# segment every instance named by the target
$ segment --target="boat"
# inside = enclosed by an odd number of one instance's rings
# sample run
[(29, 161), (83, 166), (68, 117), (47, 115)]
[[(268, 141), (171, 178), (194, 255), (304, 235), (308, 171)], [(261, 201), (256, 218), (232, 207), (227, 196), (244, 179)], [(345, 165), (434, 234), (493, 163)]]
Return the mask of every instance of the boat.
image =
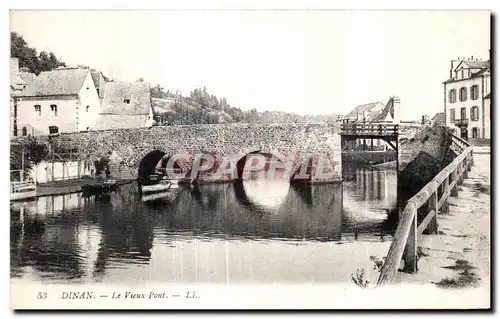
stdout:
[(110, 192), (117, 189), (118, 188), (118, 184), (116, 180), (112, 179), (106, 179), (104, 180), (92, 180), (88, 181), (84, 184), (81, 187), (82, 191), (87, 194), (92, 194), (105, 193)]
[(178, 182), (175, 180), (168, 180), (167, 176), (163, 176), (156, 174), (151, 174), (141, 185), (141, 190), (143, 194), (153, 193), (166, 192), (174, 190), (179, 188)]
[(18, 174), (19, 176), (18, 180), (11, 180), (10, 185), (11, 185), (10, 190), (10, 200), (13, 201), (30, 199), (36, 197), (36, 184), (34, 180), (30, 177), (26, 177), (24, 170), (12, 170), (11, 173), (11, 179), (14, 175), (16, 178)]
[(152, 193), (143, 194), (141, 198), (142, 202), (163, 202), (167, 201), (168, 202), (174, 200), (177, 195), (177, 193), (171, 190), (167, 190), (169, 191), (163, 191)]

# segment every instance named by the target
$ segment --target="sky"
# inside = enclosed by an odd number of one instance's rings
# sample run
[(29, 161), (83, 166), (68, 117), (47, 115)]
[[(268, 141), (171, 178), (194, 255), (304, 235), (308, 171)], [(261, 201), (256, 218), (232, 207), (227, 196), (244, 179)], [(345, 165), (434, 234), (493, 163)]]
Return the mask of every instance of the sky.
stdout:
[(284, 10), (224, 10), (218, 11), (188, 10), (166, 11), (12, 11), (10, 17), (11, 30), (20, 33), (29, 45), (39, 50), (51, 51), (69, 65), (83, 64), (100, 70), (107, 76), (117, 80), (132, 81), (142, 78), (153, 85), (159, 84), (167, 90), (180, 90), (184, 96), (195, 88), (205, 86), (208, 92), (227, 99), (230, 105), (244, 109), (287, 111), (299, 114), (346, 114), (357, 105), (378, 101), (386, 103), (390, 96), (399, 96), (401, 100), (401, 116), (403, 120), (419, 119), (424, 113), (430, 116), (443, 111), (443, 81), (449, 78), (450, 60), (460, 57), (488, 59), (490, 46), (490, 13), (486, 11), (386, 11)]

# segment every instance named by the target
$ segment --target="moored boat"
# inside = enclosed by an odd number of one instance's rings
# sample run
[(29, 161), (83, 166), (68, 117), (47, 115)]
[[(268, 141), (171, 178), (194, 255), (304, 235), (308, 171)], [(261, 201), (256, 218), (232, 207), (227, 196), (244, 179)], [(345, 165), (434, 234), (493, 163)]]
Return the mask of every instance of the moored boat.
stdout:
[(109, 192), (114, 190), (118, 188), (118, 185), (116, 180), (112, 179), (108, 179), (104, 180), (94, 180), (88, 181), (80, 187), (84, 193), (92, 194)]
[(150, 175), (148, 179), (141, 184), (141, 190), (143, 194), (151, 193), (166, 192), (179, 188), (178, 182), (174, 180), (170, 180), (157, 174), (152, 174), (154, 175)]

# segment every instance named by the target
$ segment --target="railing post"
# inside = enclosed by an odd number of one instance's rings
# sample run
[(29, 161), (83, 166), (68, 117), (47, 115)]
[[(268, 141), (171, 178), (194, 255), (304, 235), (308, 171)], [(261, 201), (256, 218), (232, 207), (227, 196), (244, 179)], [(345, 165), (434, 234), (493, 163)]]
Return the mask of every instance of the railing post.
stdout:
[[(404, 271), (410, 273), (414, 273), (418, 271), (417, 247), (417, 212), (415, 211), (414, 215), (407, 240), (404, 254), (403, 259), (404, 257)], [(413, 209), (417, 210), (416, 208)]]
[(469, 164), (469, 160), (468, 155), (464, 158), (463, 165), (464, 163), (463, 168), (463, 177), (465, 180), (468, 176), (469, 168), (468, 170)]
[[(449, 190), (449, 181), (450, 177), (449, 176), (443, 181), (444, 185), (443, 194), (442, 196), (448, 197), (450, 195)], [(448, 198), (446, 198), (446, 199), (442, 205), (442, 206), (440, 210), (441, 213), (446, 214), (448, 213), (449, 206), (448, 202)]]
[(472, 168), (473, 163), (473, 159), (472, 152), (471, 152), (467, 155), (468, 159), (468, 165), (467, 170), (470, 172)]
[(457, 171), (457, 167), (455, 167), (452, 172), (451, 177), (452, 175), (452, 179), (455, 183), (454, 186), (450, 191), (450, 196), (455, 197), (459, 196), (458, 195), (458, 188)]
[(437, 195), (438, 193), (437, 188), (434, 192), (430, 197), (428, 201), (428, 213), (432, 211), (432, 210), (436, 211), (434, 216), (430, 222), (427, 228), (427, 233), (430, 234), (437, 234), (438, 232), (438, 225), (437, 218), (438, 210), (437, 206), (438, 202), (438, 197)]

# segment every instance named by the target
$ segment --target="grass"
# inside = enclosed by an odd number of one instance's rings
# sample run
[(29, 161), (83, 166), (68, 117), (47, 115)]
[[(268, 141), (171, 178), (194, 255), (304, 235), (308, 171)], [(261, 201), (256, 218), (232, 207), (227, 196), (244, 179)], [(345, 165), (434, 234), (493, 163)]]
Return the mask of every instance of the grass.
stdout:
[(468, 261), (460, 259), (455, 260), (455, 265), (448, 266), (444, 266), (443, 268), (452, 270), (456, 271), (460, 271), (458, 277), (452, 278), (445, 278), (435, 284), (439, 287), (444, 288), (463, 288), (476, 285), (480, 279), (476, 274), (470, 270), (475, 269)]
[(467, 260), (458, 259), (456, 260), (455, 261), (455, 265), (449, 266), (443, 266), (443, 268), (457, 271), (461, 270), (466, 271), (476, 268), (471, 265), (470, 264)]
[(490, 195), (490, 188), (485, 186), (480, 183), (475, 183), (475, 185), (474, 185), (476, 190), (484, 194), (489, 195)]
[(472, 235), (462, 234), (456, 235), (454, 234), (451, 236), (461, 238), (468, 238)]
[(466, 271), (461, 272), (457, 278), (445, 278), (441, 280), (442, 281), (436, 283), (437, 286), (441, 288), (463, 288), (476, 285), (480, 279), (475, 273), (466, 270)]

